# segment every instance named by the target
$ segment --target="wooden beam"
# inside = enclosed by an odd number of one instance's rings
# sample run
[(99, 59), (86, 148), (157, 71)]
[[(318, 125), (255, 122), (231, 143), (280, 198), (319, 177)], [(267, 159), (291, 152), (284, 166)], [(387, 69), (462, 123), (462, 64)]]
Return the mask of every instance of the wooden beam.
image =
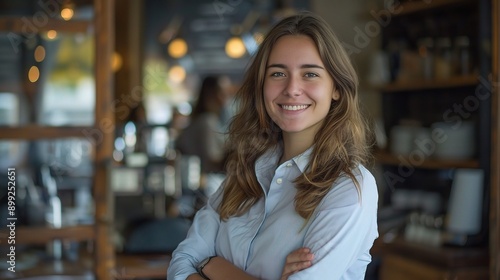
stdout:
[(113, 84), (111, 64), (115, 38), (114, 27), (114, 11), (115, 5), (114, 0), (94, 0), (94, 17), (96, 53), (95, 60), (96, 88), (96, 102), (95, 115), (96, 127), (102, 134), (101, 142), (96, 143), (95, 172), (93, 191), (95, 206), (95, 227), (96, 235), (95, 258), (94, 258), (96, 278), (100, 280), (112, 280), (115, 266), (115, 254), (112, 240), (113, 214), (112, 192), (109, 186), (108, 170), (112, 159), (113, 143), (115, 131), (114, 125), (113, 102)]
[(121, 27), (116, 30), (115, 41), (116, 51), (122, 58), (122, 66), (115, 74), (115, 79), (117, 82), (115, 85), (115, 98), (116, 102), (115, 121), (117, 126), (123, 125), (129, 119), (131, 111), (134, 108), (143, 100), (142, 83), (143, 53), (142, 55), (143, 34), (142, 29), (143, 24), (142, 13), (144, 2), (135, 0), (121, 0), (119, 5), (116, 8), (116, 26)]
[(68, 138), (72, 137), (81, 138), (85, 138), (89, 140), (94, 142), (98, 141), (102, 136), (98, 130), (93, 127), (79, 127), (81, 126), (69, 127), (66, 126), (62, 127), (42, 126), (36, 125), (29, 125), (18, 127), (9, 127), (5, 126), (0, 128), (0, 140), (12, 139), (13, 140), (27, 140), (25, 141), (43, 139)]
[(75, 20), (67, 21), (49, 18), (46, 18), (46, 21), (43, 21), (43, 24), (38, 24), (27, 16), (25, 17), (0, 17), (0, 31), (7, 31), (22, 34), (28, 35), (37, 34), (51, 30), (54, 30), (62, 32), (75, 33), (86, 33), (92, 30), (91, 27), (91, 21), (83, 20)]
[[(78, 225), (76, 226), (72, 226), (60, 228), (36, 227), (17, 227), (15, 233), (15, 238), (16, 244), (36, 244), (41, 245), (56, 239), (64, 240), (81, 241), (86, 241), (94, 239), (94, 227), (91, 225)], [(2, 230), (0, 233), (1, 238), (8, 237), (8, 233), (7, 230)], [(2, 244), (8, 244), (6, 243), (0, 242)]]
[(500, 176), (499, 172), (500, 168), (500, 88), (500, 14), (500, 4), (498, 0), (493, 0), (492, 3), (492, 47), (493, 51), (492, 80), (493, 87), (492, 94), (492, 133), (491, 174), (491, 192), (490, 215), (490, 280), (500, 279)]

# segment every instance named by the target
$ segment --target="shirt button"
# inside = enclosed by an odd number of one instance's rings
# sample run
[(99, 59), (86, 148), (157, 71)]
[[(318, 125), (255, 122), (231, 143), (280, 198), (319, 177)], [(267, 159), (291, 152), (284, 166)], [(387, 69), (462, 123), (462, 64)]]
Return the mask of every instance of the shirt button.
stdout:
[(291, 163), (287, 163), (286, 167), (292, 167), (293, 164)]
[(282, 178), (278, 178), (276, 182), (278, 183), (276, 184), (281, 184), (282, 182)]

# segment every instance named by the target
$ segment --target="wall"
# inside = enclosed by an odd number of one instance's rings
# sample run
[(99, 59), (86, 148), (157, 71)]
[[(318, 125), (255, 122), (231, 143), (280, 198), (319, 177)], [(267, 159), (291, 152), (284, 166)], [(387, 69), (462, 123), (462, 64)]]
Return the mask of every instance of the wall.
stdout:
[[(350, 54), (351, 58), (360, 78), (360, 89), (359, 91), (363, 106), (367, 108), (367, 113), (373, 118), (381, 117), (381, 101), (379, 95), (368, 82), (369, 76), (372, 72), (370, 70), (373, 58), (380, 46), (381, 34), (383, 26), (377, 22), (371, 12), (378, 13), (382, 10), (382, 5), (377, 5), (377, 1), (364, 0), (360, 1), (324, 0), (311, 0), (311, 11), (316, 13), (323, 17), (331, 26)], [(391, 20), (388, 18), (389, 24)]]

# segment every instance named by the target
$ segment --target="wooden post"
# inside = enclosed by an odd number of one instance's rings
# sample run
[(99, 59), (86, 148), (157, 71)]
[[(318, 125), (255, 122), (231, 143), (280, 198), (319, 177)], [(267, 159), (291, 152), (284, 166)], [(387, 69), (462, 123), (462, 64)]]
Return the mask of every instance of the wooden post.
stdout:
[(116, 101), (115, 120), (117, 127), (121, 127), (126, 122), (130, 115), (132, 109), (138, 105), (143, 100), (142, 83), (143, 56), (142, 47), (143, 42), (142, 37), (143, 20), (142, 13), (144, 2), (135, 0), (120, 0), (120, 4), (116, 6), (115, 25), (121, 27), (115, 31), (115, 40), (116, 52), (122, 57), (122, 66), (115, 74), (115, 79), (120, 82), (115, 84), (115, 99)]
[(94, 196), (95, 206), (95, 229), (96, 235), (95, 244), (94, 269), (97, 280), (111, 280), (115, 264), (115, 256), (114, 247), (112, 241), (113, 211), (112, 191), (109, 186), (108, 181), (108, 170), (110, 166), (112, 157), (114, 133), (115, 134), (113, 107), (113, 81), (111, 65), (112, 55), (114, 48), (114, 0), (94, 0), (94, 9), (95, 55), (96, 93), (95, 124), (94, 129), (98, 136), (95, 140), (96, 151), (95, 158)]
[(492, 91), (492, 145), (491, 168), (491, 188), (490, 221), (490, 278), (491, 280), (500, 279), (500, 176), (499, 172), (500, 168), (500, 88), (499, 84), (500, 82), (500, 5), (499, 0), (493, 0), (492, 3), (492, 32), (493, 30), (492, 39), (493, 58), (492, 73), (492, 82), (493, 86)]

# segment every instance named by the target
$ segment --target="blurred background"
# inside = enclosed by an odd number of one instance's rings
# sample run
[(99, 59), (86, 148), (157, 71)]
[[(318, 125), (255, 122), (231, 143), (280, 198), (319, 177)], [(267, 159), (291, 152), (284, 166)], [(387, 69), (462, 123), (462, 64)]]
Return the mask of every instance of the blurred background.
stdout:
[(165, 279), (170, 254), (185, 236), (194, 215), (224, 179), (224, 143), (227, 126), (238, 108), (233, 98), (242, 82), (245, 70), (269, 29), (281, 18), (305, 9), (318, 14), (328, 22), (343, 44), (359, 75), (362, 107), (374, 131), (373, 161), (369, 168), (376, 177), (379, 190), (379, 236), (372, 249), (372, 260), (365, 279), (500, 279), (500, 197), (499, 106), (497, 86), (499, 81), (499, 28), (500, 4), (495, 0), (368, 0), (354, 1), (326, 0), (113, 0), (0, 0), (0, 279)]

